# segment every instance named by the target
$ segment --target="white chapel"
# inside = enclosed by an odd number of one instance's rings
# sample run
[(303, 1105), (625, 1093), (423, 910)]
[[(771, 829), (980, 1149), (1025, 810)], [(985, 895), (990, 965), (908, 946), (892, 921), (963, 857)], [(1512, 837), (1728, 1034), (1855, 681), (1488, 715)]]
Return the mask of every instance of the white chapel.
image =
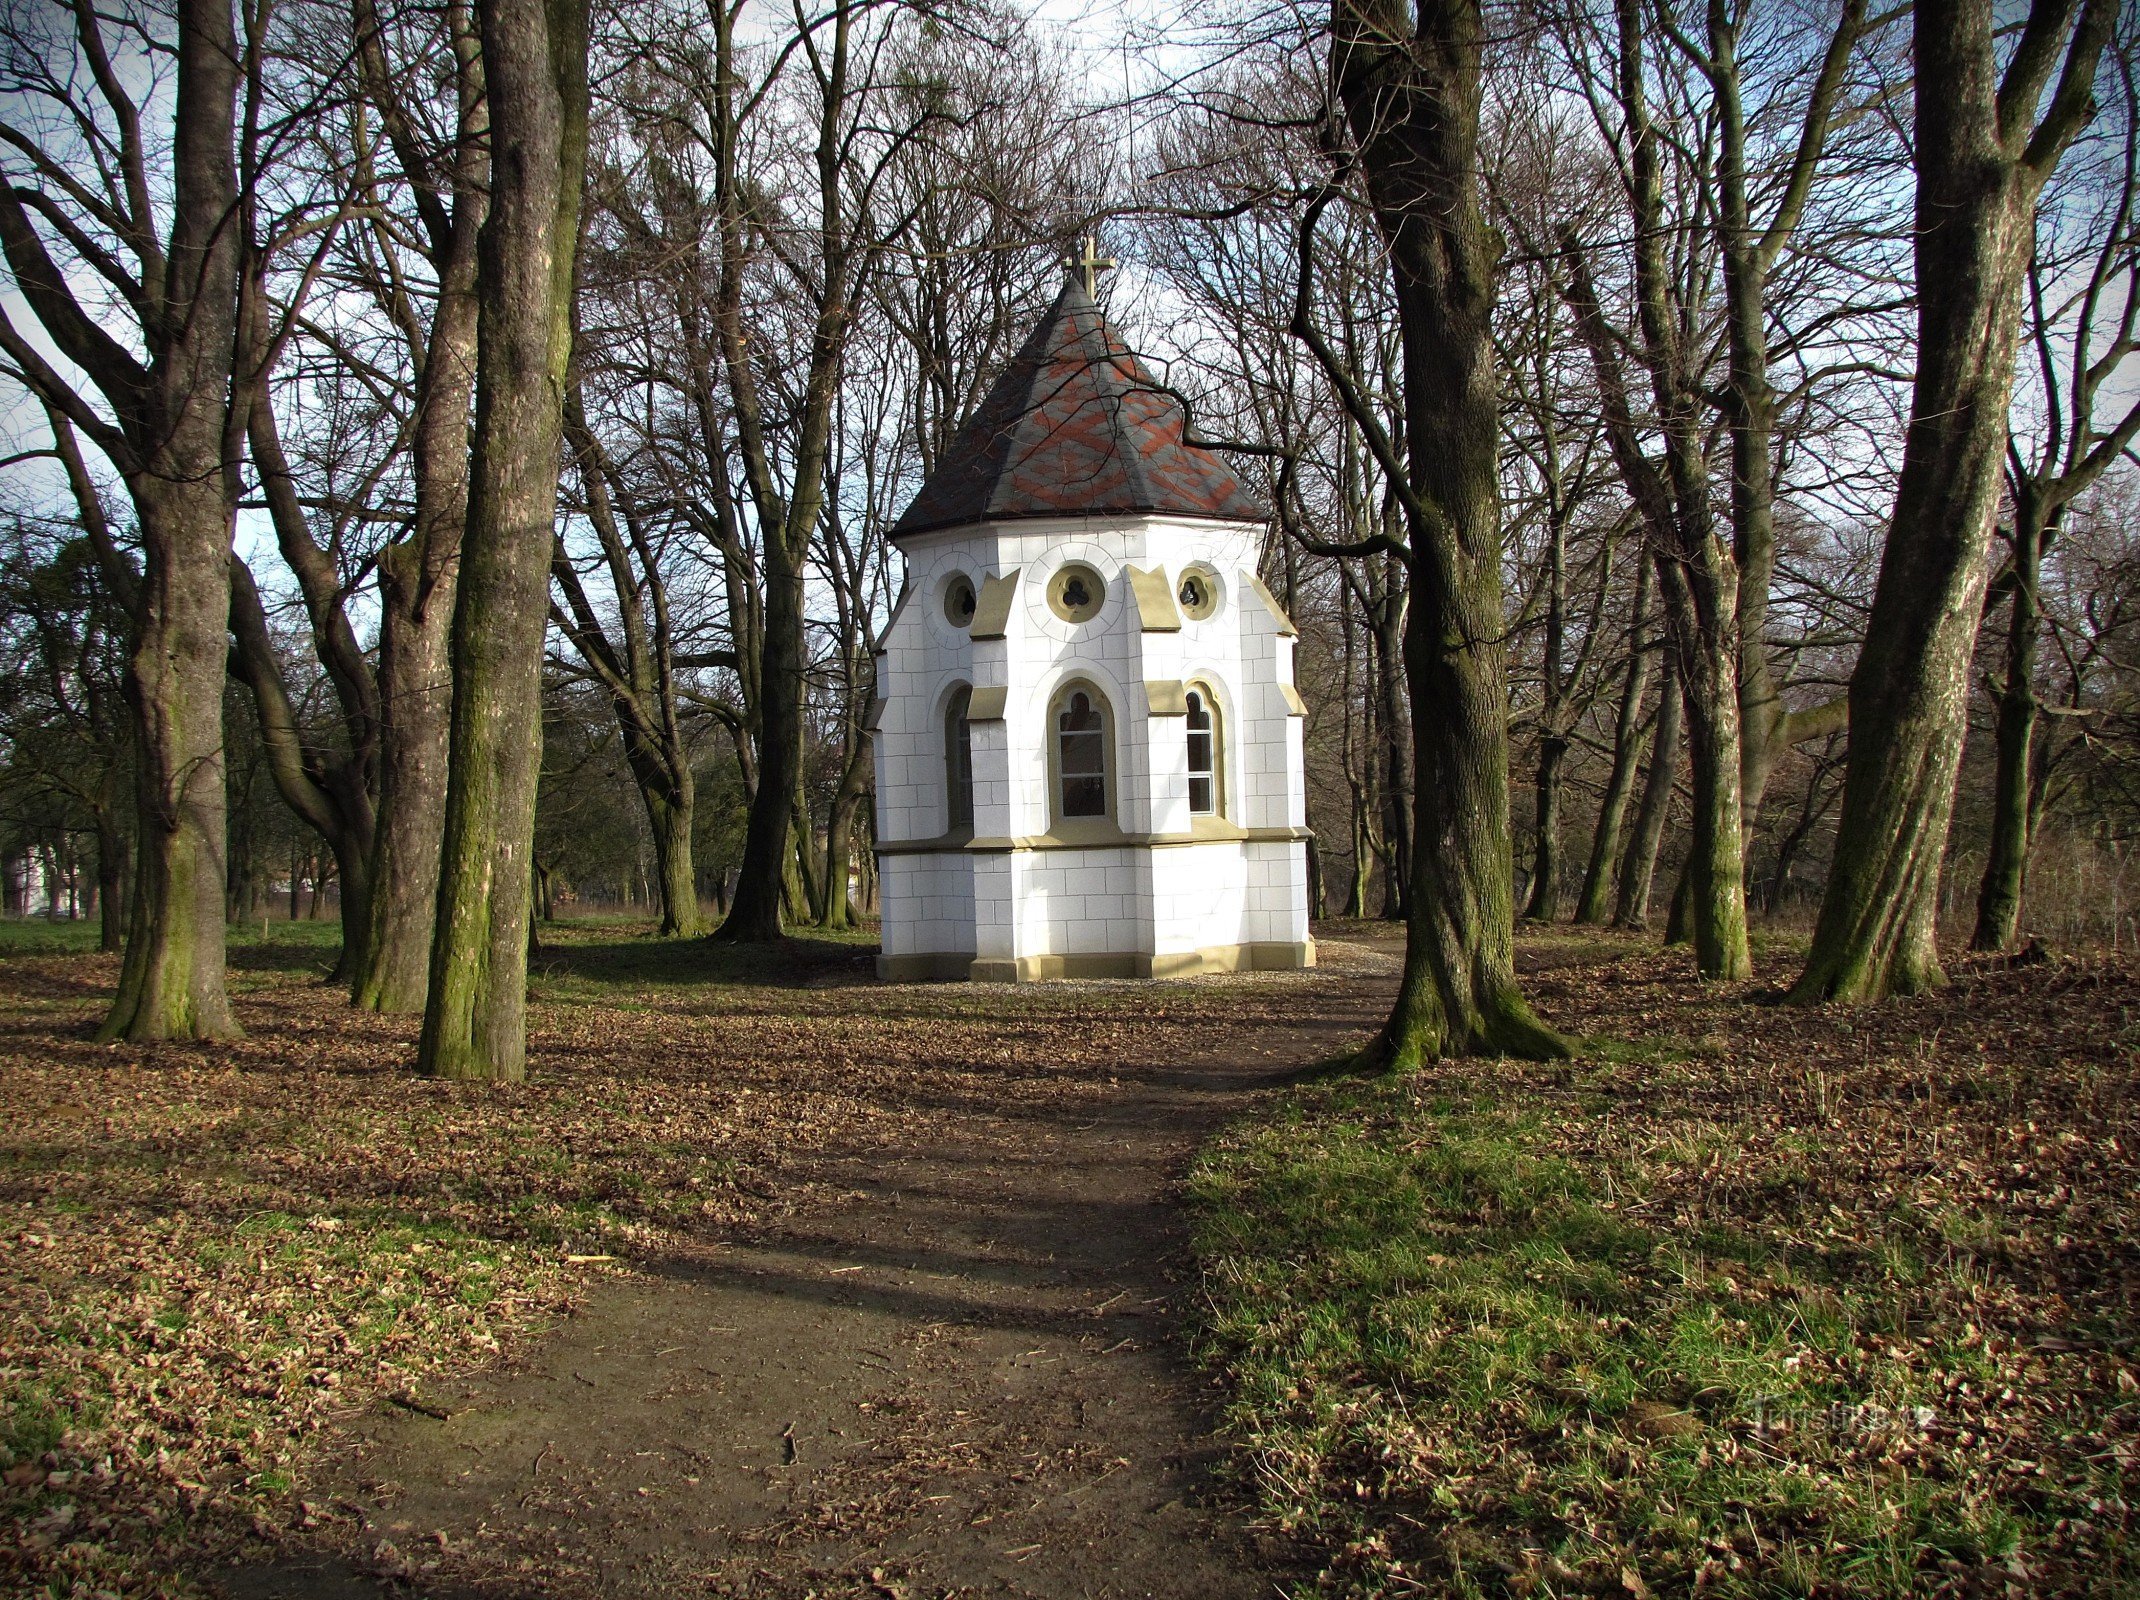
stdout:
[(1154, 976), (1313, 964), (1306, 894), (1303, 705), (1293, 683), (1294, 628), (1255, 572), (1268, 512), (1215, 454), (1187, 441), (1181, 406), (1155, 385), (1094, 304), (1089, 251), (1050, 310), (937, 465), (890, 535), (908, 563), (908, 584), (882, 644), (874, 719), (883, 977), (991, 980)]

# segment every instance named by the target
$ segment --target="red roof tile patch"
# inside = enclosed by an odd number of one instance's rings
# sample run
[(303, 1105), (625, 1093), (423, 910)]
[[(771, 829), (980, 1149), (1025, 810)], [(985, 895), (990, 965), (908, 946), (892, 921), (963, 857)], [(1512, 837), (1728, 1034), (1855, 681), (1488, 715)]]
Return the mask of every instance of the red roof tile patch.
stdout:
[(894, 538), (977, 521), (1119, 512), (1167, 513), (1250, 522), (1266, 521), (1269, 512), (1216, 453), (1187, 441), (1183, 408), (1150, 377), (1073, 275), (1051, 309), (970, 418), (892, 531)]

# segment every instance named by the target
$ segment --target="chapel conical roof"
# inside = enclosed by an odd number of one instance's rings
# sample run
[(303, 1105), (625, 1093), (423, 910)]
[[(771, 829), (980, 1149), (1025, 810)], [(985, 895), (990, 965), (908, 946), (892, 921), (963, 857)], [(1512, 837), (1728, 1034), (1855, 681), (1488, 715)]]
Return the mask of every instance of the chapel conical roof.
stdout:
[(1156, 383), (1106, 320), (1077, 274), (1073, 272), (1054, 304), (942, 456), (892, 532), (894, 538), (972, 522), (1117, 512), (1173, 514), (1249, 522), (1267, 521), (1269, 512), (1216, 453), (1188, 441), (1183, 406)]

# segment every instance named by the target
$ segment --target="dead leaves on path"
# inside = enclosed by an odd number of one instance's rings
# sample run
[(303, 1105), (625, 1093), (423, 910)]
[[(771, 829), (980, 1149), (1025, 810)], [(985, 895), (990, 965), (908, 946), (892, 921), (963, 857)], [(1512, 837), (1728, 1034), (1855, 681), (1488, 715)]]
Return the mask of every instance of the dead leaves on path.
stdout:
[[(117, 964), (85, 956), (0, 962), (0, 1571), (7, 1586), (143, 1595), (190, 1592), (192, 1573), (248, 1540), (315, 1520), (304, 1499), (308, 1454), (336, 1418), (397, 1392), (420, 1404), (428, 1376), (485, 1361), (570, 1305), (574, 1284), (608, 1258), (704, 1248), (770, 1215), (856, 1200), (817, 1172), (825, 1160), (926, 1143), (954, 1118), (1016, 1118), (1083, 1098), (1099, 1103), (1123, 1063), (1173, 1061), (1211, 1048), (1217, 1026), (1250, 1028), (1283, 1017), (1291, 989), (1282, 981), (1000, 989), (616, 982), (541, 975), (531, 1009), (530, 1082), (509, 1089), (431, 1082), (409, 1074), (416, 1020), (359, 1014), (301, 964), (247, 974), (236, 1000), (247, 1037), (225, 1045), (100, 1048), (89, 1041)], [(566, 947), (605, 938), (631, 958), (613, 929), (560, 936)]]

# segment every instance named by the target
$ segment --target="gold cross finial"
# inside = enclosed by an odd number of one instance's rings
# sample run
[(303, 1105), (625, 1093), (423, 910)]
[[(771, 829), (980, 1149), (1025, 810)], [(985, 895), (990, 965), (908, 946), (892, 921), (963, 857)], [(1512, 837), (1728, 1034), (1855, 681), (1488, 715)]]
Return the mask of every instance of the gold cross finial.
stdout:
[(1067, 260), (1066, 265), (1074, 272), (1081, 274), (1084, 289), (1089, 297), (1096, 297), (1096, 278), (1099, 271), (1113, 269), (1117, 263), (1111, 258), (1100, 258), (1096, 252), (1097, 239), (1091, 235), (1085, 235), (1081, 242), (1081, 253)]

